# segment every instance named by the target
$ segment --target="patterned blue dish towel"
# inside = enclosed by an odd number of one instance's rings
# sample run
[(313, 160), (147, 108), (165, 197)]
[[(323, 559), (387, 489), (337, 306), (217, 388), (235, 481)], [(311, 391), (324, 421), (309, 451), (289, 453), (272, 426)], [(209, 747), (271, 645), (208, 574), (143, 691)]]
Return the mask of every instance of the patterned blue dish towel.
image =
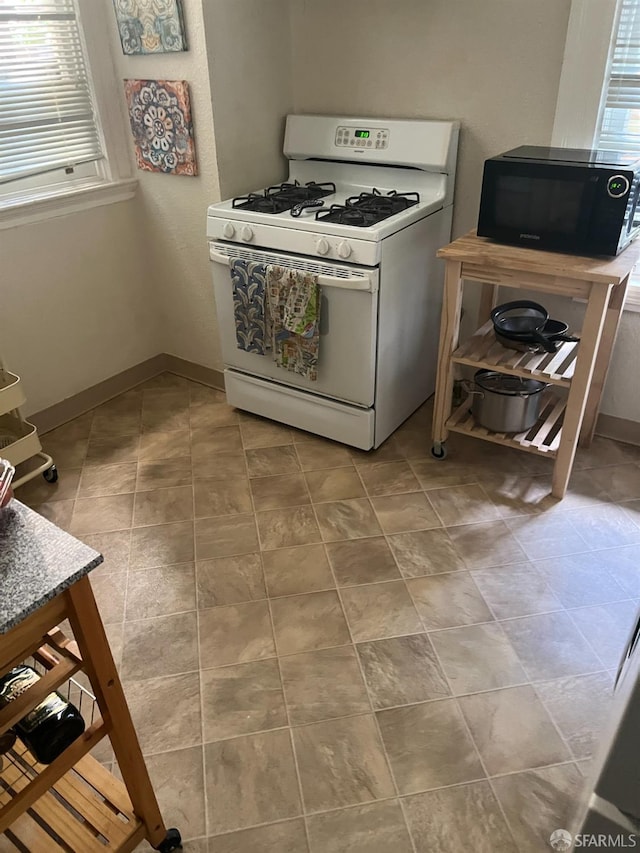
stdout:
[(260, 263), (232, 257), (230, 261), (230, 272), (232, 283), (237, 346), (240, 350), (265, 356), (265, 286), (266, 266)]

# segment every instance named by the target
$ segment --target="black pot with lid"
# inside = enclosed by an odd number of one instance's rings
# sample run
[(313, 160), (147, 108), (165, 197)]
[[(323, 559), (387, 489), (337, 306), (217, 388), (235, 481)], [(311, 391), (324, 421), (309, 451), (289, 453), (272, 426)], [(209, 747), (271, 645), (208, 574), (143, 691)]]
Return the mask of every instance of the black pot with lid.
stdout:
[(579, 339), (567, 334), (568, 328), (567, 324), (557, 320), (549, 319), (547, 310), (540, 304), (527, 300), (517, 300), (494, 307), (491, 314), (496, 339), (503, 345), (517, 349), (543, 348), (548, 353), (556, 352), (558, 341), (578, 341)]

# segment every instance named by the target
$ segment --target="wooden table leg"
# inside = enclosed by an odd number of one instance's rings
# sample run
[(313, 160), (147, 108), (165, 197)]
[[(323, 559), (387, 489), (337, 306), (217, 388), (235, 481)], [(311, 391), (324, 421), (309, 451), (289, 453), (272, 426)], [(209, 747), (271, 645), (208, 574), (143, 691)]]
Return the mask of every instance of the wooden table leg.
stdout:
[(553, 473), (552, 486), (552, 494), (558, 498), (563, 498), (566, 491), (577, 447), (579, 433), (587, 404), (588, 394), (605, 321), (606, 310), (612, 285), (592, 284), (586, 310), (575, 370), (568, 397), (561, 437)]
[(84, 576), (65, 592), (69, 602), (69, 620), (83, 658), (83, 666), (88, 675), (104, 719), (112, 722), (112, 730), (109, 735), (119, 767), (136, 815), (146, 825), (148, 841), (156, 848), (165, 839), (166, 831), (130, 714), (88, 577)]
[(478, 327), (482, 326), (490, 319), (491, 311), (497, 304), (499, 292), (499, 286), (495, 284), (487, 283), (482, 284), (478, 313)]
[(445, 424), (451, 413), (453, 385), (453, 365), (451, 358), (458, 345), (459, 339), (463, 284), (461, 277), (461, 262), (445, 261), (445, 277), (438, 358), (437, 378), (434, 405), (433, 428), (433, 445), (439, 445), (446, 441), (448, 434)]
[(591, 444), (593, 437), (600, 407), (600, 403), (610, 364), (611, 356), (616, 339), (629, 280), (629, 275), (620, 285), (614, 286), (609, 300), (599, 349), (597, 355), (579, 442), (580, 446), (587, 447)]

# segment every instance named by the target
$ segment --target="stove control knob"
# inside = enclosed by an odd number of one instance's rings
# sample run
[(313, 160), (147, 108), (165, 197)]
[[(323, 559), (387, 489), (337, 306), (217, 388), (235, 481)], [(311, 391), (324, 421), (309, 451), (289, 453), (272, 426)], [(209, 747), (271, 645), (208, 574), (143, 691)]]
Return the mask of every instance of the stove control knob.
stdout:
[(223, 227), (223, 233), (224, 237), (230, 239), (234, 237), (235, 233), (235, 229), (234, 225), (230, 222), (226, 222)]
[(325, 238), (321, 238), (316, 245), (316, 250), (319, 255), (327, 255), (329, 251), (330, 247), (328, 242)]
[(349, 257), (352, 253), (352, 249), (348, 242), (342, 240), (338, 245), (337, 250), (340, 257), (345, 259)]
[(244, 226), (241, 231), (241, 239), (246, 242), (249, 242), (253, 237), (253, 230), (248, 226)]

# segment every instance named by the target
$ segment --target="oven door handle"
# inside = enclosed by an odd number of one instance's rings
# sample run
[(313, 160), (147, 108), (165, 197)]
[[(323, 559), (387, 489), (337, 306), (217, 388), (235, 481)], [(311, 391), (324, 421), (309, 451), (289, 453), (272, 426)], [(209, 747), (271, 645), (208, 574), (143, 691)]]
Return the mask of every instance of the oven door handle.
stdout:
[(333, 287), (344, 289), (373, 292), (377, 291), (376, 282), (367, 277), (357, 277), (353, 276), (344, 278), (336, 276), (318, 275), (318, 284), (322, 286)]
[[(318, 279), (318, 284), (322, 286), (335, 287), (344, 289), (374, 292), (377, 290), (377, 281), (367, 276), (358, 276), (344, 277), (319, 274)], [(210, 247), (209, 251), (210, 259), (214, 262), (229, 266), (231, 257), (220, 254), (214, 248)]]

